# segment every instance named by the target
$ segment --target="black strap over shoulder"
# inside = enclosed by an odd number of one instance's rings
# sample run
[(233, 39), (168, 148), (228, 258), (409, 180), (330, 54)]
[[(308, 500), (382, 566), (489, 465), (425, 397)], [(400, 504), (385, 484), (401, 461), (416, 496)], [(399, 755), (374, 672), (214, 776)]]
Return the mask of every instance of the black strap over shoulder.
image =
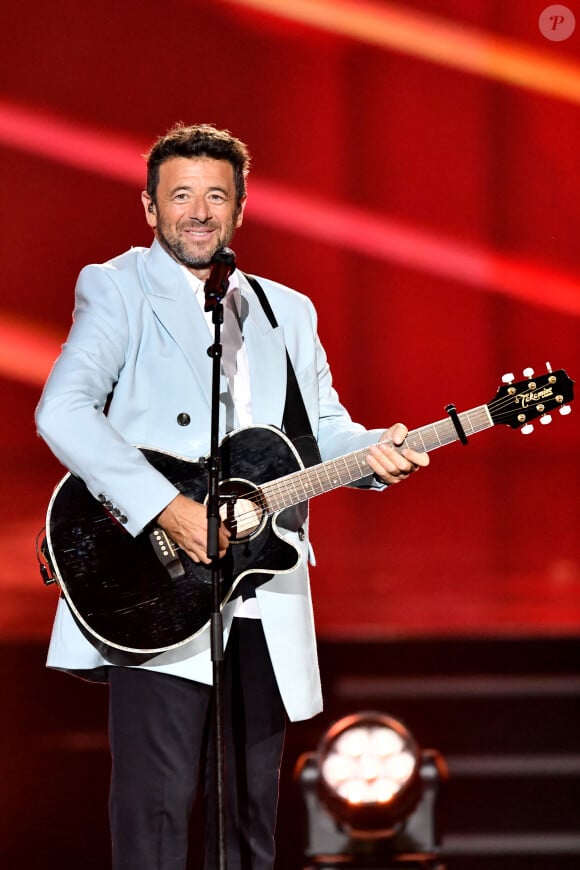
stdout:
[[(290, 357), (286, 348), (287, 370), (287, 388), (283, 420), (283, 426), (284, 430), (293, 443), (306, 467), (320, 463), (321, 459), (317, 443), (312, 431), (304, 403)], [(277, 328), (278, 324), (268, 299), (262, 287), (254, 277), (244, 273), (262, 306), (265, 313), (273, 328)]]

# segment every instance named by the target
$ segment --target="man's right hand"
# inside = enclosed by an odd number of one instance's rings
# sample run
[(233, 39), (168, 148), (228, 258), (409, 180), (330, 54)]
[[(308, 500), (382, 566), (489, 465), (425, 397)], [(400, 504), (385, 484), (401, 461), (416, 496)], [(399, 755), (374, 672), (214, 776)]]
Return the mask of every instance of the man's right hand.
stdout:
[[(211, 560), (207, 557), (207, 507), (182, 494), (178, 494), (160, 514), (157, 519), (158, 524), (170, 537), (177, 544), (183, 549), (192, 560), (199, 563), (210, 564)], [(218, 546), (220, 559), (224, 556), (229, 545), (230, 533), (222, 523), (219, 528)]]

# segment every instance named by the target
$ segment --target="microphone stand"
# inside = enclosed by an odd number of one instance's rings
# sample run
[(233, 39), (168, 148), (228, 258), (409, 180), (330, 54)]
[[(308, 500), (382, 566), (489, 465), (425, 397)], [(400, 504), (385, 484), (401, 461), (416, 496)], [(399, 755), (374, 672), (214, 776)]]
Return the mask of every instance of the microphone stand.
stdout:
[(217, 865), (220, 870), (226, 870), (226, 847), (224, 701), (224, 650), (220, 587), (221, 573), (219, 559), (220, 496), (219, 492), (220, 472), (219, 425), (220, 369), (222, 355), (221, 328), (223, 321), (223, 308), (222, 299), (227, 292), (229, 276), (235, 268), (235, 254), (230, 248), (223, 248), (214, 254), (209, 276), (205, 285), (205, 311), (212, 311), (212, 322), (214, 326), (214, 343), (206, 350), (212, 361), (211, 411), (210, 453), (207, 461), (208, 477), (207, 522), (207, 552), (211, 562), (213, 605), (210, 624), (210, 642), (213, 677), (215, 768), (217, 805)]

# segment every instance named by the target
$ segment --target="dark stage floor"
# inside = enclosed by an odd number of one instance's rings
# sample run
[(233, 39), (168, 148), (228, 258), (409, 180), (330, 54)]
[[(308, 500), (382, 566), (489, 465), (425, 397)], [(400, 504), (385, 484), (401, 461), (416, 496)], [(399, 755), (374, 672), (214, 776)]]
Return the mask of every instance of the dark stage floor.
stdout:
[[(320, 649), (326, 700), (326, 712), (312, 721), (289, 727), (280, 800), (277, 870), (294, 870), (304, 865), (302, 796), (293, 780), (293, 769), (300, 754), (315, 748), (325, 728), (336, 718), (358, 710), (377, 709), (402, 719), (424, 748), (438, 748), (448, 764), (450, 777), (442, 805), (443, 857), (449, 870), (478, 870), (482, 868), (562, 870), (580, 867), (580, 827), (577, 809), (580, 802), (580, 753), (578, 742), (580, 719), (580, 639), (523, 638), (496, 640), (471, 639), (374, 642), (321, 641)], [(4, 644), (0, 661), (3, 695), (1, 771), (0, 867), (106, 870), (109, 865), (107, 820), (108, 756), (106, 736), (106, 690), (44, 669), (44, 645)]]

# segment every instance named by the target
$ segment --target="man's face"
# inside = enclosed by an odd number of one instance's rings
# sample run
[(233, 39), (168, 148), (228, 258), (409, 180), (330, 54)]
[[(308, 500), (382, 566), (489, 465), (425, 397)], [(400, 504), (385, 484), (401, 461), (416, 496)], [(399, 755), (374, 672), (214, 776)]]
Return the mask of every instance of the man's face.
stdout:
[(226, 160), (218, 160), (207, 157), (172, 157), (161, 164), (155, 202), (144, 192), (142, 196), (147, 222), (153, 229), (158, 240), (170, 255), (203, 280), (207, 277), (211, 260), (216, 251), (229, 244), (237, 227), (242, 224), (245, 200), (238, 206), (236, 195), (233, 166)]

